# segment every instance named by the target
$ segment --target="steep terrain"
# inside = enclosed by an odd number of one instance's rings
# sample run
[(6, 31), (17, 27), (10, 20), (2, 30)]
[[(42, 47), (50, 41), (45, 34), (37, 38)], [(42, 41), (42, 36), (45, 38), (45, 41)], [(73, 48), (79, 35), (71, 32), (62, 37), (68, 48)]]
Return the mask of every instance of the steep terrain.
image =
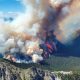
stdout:
[[(27, 66), (21, 68), (21, 66), (19, 65), (25, 66), (24, 65), (23, 63), (23, 65), (21, 64), (20, 65), (15, 63), (7, 61), (2, 59), (1, 61), (0, 59), (0, 80), (54, 80), (54, 76), (50, 71), (46, 71), (39, 68), (34, 67), (36, 66), (31, 67), (27, 67)], [(14, 64), (14, 65), (13, 66), (13, 64)], [(28, 65), (28, 64), (27, 63), (27, 65)]]

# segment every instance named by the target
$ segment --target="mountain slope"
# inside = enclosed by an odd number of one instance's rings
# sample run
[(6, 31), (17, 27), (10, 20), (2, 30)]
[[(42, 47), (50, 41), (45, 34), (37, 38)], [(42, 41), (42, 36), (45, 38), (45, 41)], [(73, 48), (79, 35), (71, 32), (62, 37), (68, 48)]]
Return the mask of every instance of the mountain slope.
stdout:
[[(54, 80), (54, 75), (50, 72), (45, 70), (42, 70), (42, 69), (38, 68), (35, 67), (35, 66), (32, 66), (32, 67), (27, 67), (27, 66), (24, 66), (28, 68), (21, 68), (21, 66), (19, 66), (18, 64), (11, 62), (2, 59), (2, 60), (0, 60), (0, 80)], [(26, 65), (28, 65), (27, 63)], [(14, 65), (13, 65), (14, 64)], [(22, 65), (22, 64), (21, 64)], [(24, 65), (24, 64), (23, 65)], [(17, 65), (18, 65), (18, 66)]]

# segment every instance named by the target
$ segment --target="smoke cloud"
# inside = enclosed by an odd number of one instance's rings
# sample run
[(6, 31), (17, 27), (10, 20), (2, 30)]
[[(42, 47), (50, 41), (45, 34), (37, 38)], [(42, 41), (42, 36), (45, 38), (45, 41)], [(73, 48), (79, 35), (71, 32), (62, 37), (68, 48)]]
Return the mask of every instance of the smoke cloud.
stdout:
[[(64, 42), (72, 41), (72, 40), (78, 36), (78, 35), (77, 31), (80, 30), (80, 19), (79, 21), (80, 17), (79, 15), (80, 11), (79, 12), (80, 8), (80, 1), (78, 0), (76, 0), (76, 3), (75, 0), (72, 0), (71, 4), (69, 6), (69, 11), (68, 15), (64, 18), (63, 19), (60, 23), (59, 21), (59, 26), (62, 31), (61, 34), (63, 36), (62, 41)], [(74, 8), (74, 6), (75, 6), (75, 7)], [(63, 40), (64, 40), (65, 41), (63, 41)]]
[[(35, 63), (43, 60), (43, 59), (42, 55), (43, 51), (39, 46), (43, 41), (43, 44), (45, 40), (45, 36), (44, 35), (46, 31), (48, 33), (53, 30), (55, 35), (58, 40), (64, 43), (68, 41), (70, 36), (73, 37), (72, 34), (76, 32), (75, 31), (79, 29), (79, 21), (80, 19), (78, 15), (76, 15), (76, 13), (73, 14), (74, 11), (75, 13), (74, 4), (75, 0), (71, 1), (73, 0), (23, 0), (22, 3), (25, 7), (25, 12), (22, 13), (17, 16), (13, 22), (7, 23), (3, 21), (0, 22), (0, 53), (4, 55), (5, 55), (4, 57), (6, 58), (6, 54), (12, 55), (16, 53), (18, 54), (21, 53), (30, 57), (31, 57), (33, 62)], [(78, 2), (80, 1), (78, 0), (77, 0)], [(77, 26), (77, 27), (74, 26), (78, 25)], [(79, 12), (78, 9), (77, 11)], [(74, 19), (73, 17), (74, 15)], [(74, 24), (73, 22), (74, 20)]]

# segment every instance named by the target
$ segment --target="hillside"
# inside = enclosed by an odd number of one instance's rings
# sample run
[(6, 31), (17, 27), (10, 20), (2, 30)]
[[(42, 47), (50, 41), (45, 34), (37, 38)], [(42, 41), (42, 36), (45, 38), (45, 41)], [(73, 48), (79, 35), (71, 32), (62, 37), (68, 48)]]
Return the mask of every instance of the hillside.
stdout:
[[(61, 57), (55, 57), (53, 56), (51, 57), (47, 60), (46, 61), (44, 65), (38, 64), (29, 64), (21, 63), (23, 64), (19, 63), (15, 63), (4, 59), (0, 59), (0, 80), (80, 80), (80, 71), (76, 71), (79, 70), (80, 70), (80, 65), (77, 63), (73, 61), (78, 61), (76, 62), (80, 61), (78, 58), (72, 58), (74, 57), (66, 58), (62, 58), (61, 60)], [(59, 70), (66, 70), (61, 72), (62, 71)], [(65, 71), (69, 71), (67, 70), (71, 70), (68, 72)], [(72, 72), (69, 72), (71, 71), (72, 69)], [(78, 68), (77, 66), (78, 64)], [(58, 70), (60, 71), (57, 71)], [(55, 78), (57, 79), (54, 79)]]
[[(54, 75), (49, 71), (38, 68), (32, 65), (31, 67), (26, 65), (29, 65), (27, 64), (26, 63), (24, 68), (24, 64), (21, 64), (12, 63), (12, 62), (1, 59), (0, 62), (0, 80), (54, 80)], [(21, 65), (23, 66), (21, 67), (20, 65)]]

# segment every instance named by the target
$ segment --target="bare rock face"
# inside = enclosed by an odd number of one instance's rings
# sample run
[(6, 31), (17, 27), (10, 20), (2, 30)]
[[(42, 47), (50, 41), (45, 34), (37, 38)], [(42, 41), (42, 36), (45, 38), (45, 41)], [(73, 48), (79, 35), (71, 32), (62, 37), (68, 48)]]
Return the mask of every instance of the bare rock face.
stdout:
[(20, 76), (18, 71), (16, 71), (17, 69), (15, 66), (11, 65), (8, 63), (4, 62), (0, 62), (0, 80), (21, 80)]
[[(49, 72), (50, 71), (45, 71), (41, 69), (33, 67), (28, 69), (27, 70), (24, 74), (25, 76), (25, 80), (55, 80), (55, 79), (54, 75)], [(24, 80), (23, 78), (22, 80)]]
[(24, 69), (17, 67), (10, 63), (6, 61), (7, 62), (3, 61), (0, 61), (0, 80), (55, 80), (55, 78), (53, 74), (51, 72), (43, 70), (39, 68), (33, 67), (27, 68), (29, 69)]

